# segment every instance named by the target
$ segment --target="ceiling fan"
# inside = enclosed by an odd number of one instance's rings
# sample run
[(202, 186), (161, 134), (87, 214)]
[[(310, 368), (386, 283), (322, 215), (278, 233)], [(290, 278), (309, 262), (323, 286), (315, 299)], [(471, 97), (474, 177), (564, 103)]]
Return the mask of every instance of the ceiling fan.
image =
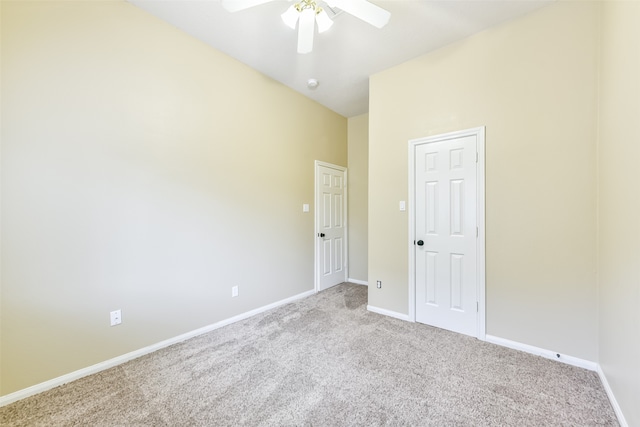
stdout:
[[(281, 16), (286, 25), (294, 30), (298, 24), (298, 53), (308, 53), (312, 51), (316, 23), (320, 34), (328, 29), (334, 24), (321, 6), (324, 2), (329, 8), (337, 8), (354, 16), (378, 28), (382, 28), (389, 22), (390, 12), (365, 0), (296, 0)], [(276, 0), (222, 0), (222, 6), (230, 12), (236, 12)]]

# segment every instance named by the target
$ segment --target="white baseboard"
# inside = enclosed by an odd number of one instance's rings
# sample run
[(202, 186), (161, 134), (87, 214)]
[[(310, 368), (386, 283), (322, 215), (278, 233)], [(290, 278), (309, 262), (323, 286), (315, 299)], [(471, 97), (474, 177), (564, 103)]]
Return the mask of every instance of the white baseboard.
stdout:
[(579, 358), (562, 354), (552, 351), (529, 345), (513, 341), (490, 335), (486, 335), (485, 341), (502, 346), (540, 356), (565, 363), (571, 365), (597, 372), (598, 363)]
[(315, 294), (315, 290), (310, 290), (273, 303), (212, 324), (180, 335), (122, 355), (99, 363), (61, 376), (12, 393), (4, 396), (0, 396), (0, 407), (4, 406), (27, 397), (40, 393), (81, 378), (105, 370), (150, 353), (197, 336), (201, 335), (236, 322), (243, 320), (272, 309)]
[(564, 355), (548, 350), (532, 346), (489, 335), (486, 335), (486, 341), (491, 343), (551, 359), (582, 368), (597, 372), (621, 427), (628, 427), (628, 424), (603, 371), (601, 367), (598, 363), (570, 356)]
[(361, 280), (350, 278), (349, 279), (348, 277), (347, 282), (356, 284), (361, 285), (368, 286), (368, 282), (365, 280)]
[(392, 311), (376, 307), (375, 306), (367, 305), (367, 310), (371, 312), (391, 317), (401, 320), (406, 321), (410, 321), (409, 316), (406, 314), (399, 313)]
[(620, 427), (628, 427), (629, 425), (626, 420), (622, 411), (616, 399), (605, 375), (599, 363), (597, 367), (597, 372), (600, 379), (606, 392), (613, 409), (617, 417)]

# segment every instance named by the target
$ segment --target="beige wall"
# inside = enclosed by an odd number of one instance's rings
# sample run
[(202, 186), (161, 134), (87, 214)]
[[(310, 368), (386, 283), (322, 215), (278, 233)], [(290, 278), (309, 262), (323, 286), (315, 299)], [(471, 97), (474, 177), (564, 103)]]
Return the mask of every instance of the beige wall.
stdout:
[(486, 125), (486, 248), (487, 334), (593, 361), (597, 358), (596, 236), (596, 194), (597, 78), (599, 5), (591, 2), (561, 2), (373, 76), (370, 81), (369, 210), (369, 281), (382, 280), (383, 289), (369, 288), (369, 305), (401, 313), (408, 313), (408, 287), (407, 212), (398, 211), (398, 201), (408, 199), (408, 143), (410, 139)]
[[(314, 160), (347, 165), (347, 120), (292, 91), (125, 2), (2, 2), (2, 337), (1, 394), (6, 394), (279, 300), (313, 289), (313, 213), (302, 213), (302, 203), (314, 203)], [(109, 328), (109, 310), (123, 309), (123, 325)], [(240, 287), (240, 297), (231, 299), (231, 286)]]
[(607, 2), (603, 4), (602, 14), (600, 139), (598, 152), (599, 192), (599, 265), (599, 362), (622, 410), (629, 426), (640, 426), (640, 305), (640, 176), (640, 121), (640, 28), (640, 2)]
[(1, 192), (2, 184), (2, 134), (1, 129), (3, 129), (2, 114), (2, 83), (1, 85), (2, 77), (2, 64), (3, 60), (2, 49), (3, 44), (2, 37), (2, 8), (0, 2), (0, 396), (2, 389), (2, 350), (3, 346), (2, 331), (2, 277), (2, 264), (1, 260), (2, 246), (2, 191)]
[(368, 113), (348, 119), (348, 197), (349, 233), (349, 278), (361, 281), (367, 281), (368, 268), (367, 264), (368, 220)]

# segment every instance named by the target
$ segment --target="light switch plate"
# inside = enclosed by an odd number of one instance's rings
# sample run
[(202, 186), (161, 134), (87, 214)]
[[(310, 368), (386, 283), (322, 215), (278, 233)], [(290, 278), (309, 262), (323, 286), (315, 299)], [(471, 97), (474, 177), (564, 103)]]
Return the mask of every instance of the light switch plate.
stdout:
[(122, 316), (121, 311), (119, 308), (118, 310), (112, 311), (110, 313), (110, 326), (114, 326), (118, 325), (122, 323)]
[(399, 203), (399, 207), (400, 211), (406, 211), (406, 202), (404, 201), (400, 201)]
[(303, 212), (309, 212), (309, 204), (303, 204)]

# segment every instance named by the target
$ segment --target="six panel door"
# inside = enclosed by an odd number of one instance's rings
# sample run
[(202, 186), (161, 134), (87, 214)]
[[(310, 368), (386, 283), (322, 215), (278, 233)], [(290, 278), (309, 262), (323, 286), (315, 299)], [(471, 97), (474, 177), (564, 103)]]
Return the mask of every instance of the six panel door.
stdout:
[(458, 138), (422, 144), (415, 146), (415, 234), (416, 321), (473, 336), (477, 334), (477, 287), (476, 280), (477, 262), (476, 177), (477, 161), (475, 136), (463, 136)]
[(319, 204), (318, 209), (319, 214), (318, 241), (319, 291), (346, 281), (346, 262), (345, 253), (346, 249), (345, 222), (345, 171), (318, 165), (318, 182)]

